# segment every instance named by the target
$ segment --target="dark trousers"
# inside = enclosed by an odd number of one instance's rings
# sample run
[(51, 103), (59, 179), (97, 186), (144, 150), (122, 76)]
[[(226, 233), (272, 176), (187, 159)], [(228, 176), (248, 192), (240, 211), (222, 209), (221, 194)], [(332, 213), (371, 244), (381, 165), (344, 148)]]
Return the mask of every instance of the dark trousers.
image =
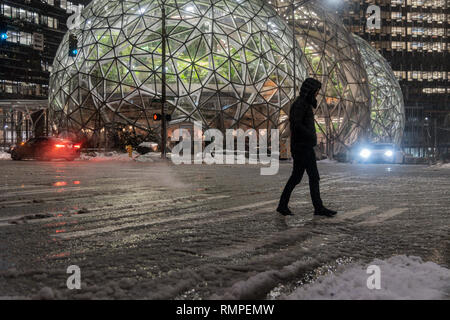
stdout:
[(323, 207), (323, 204), (320, 195), (319, 182), (320, 178), (317, 166), (314, 149), (311, 147), (303, 147), (293, 153), (294, 164), (292, 173), (284, 189), (280, 199), (279, 206), (283, 208), (287, 206), (292, 192), (297, 184), (301, 182), (305, 169), (309, 178), (310, 194), (314, 208), (317, 210)]

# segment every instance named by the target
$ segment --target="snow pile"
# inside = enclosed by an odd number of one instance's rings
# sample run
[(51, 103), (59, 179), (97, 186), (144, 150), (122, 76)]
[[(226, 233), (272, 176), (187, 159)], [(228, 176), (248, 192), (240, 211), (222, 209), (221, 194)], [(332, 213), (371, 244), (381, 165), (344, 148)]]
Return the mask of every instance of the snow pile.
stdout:
[(8, 153), (1, 151), (0, 152), (0, 160), (11, 160), (11, 155)]
[(437, 163), (429, 166), (428, 169), (434, 170), (445, 169), (450, 169), (450, 163), (447, 163), (439, 162)]
[(317, 160), (321, 163), (335, 164), (340, 163), (336, 160), (332, 160), (327, 158), (321, 160)]
[(30, 298), (29, 297), (21, 296), (0, 296), (0, 301), (9, 300), (30, 300)]
[(45, 288), (42, 288), (34, 298), (34, 299), (39, 300), (51, 300), (55, 299), (55, 295), (54, 291), (51, 288), (47, 287), (43, 287)]
[(250, 300), (259, 299), (261, 292), (266, 292), (277, 285), (281, 279), (287, 279), (293, 277), (297, 274), (309, 269), (318, 262), (313, 259), (309, 261), (297, 261), (292, 264), (286, 266), (279, 270), (270, 270), (258, 273), (245, 280), (234, 283), (231, 288), (227, 289), (223, 295), (224, 296), (212, 295), (211, 299), (215, 300), (219, 299), (230, 300), (239, 299)]
[[(120, 153), (115, 151), (113, 152), (97, 152), (83, 153), (79, 158), (80, 160), (97, 161), (128, 161), (149, 162), (153, 162), (161, 160), (161, 152), (151, 152), (144, 154), (140, 154), (134, 150), (132, 153), (132, 157), (129, 157), (128, 153)], [(170, 153), (168, 153), (166, 158), (170, 159)]]
[[(149, 152), (149, 153), (138, 155), (135, 159), (136, 161), (141, 162), (153, 162), (162, 160), (161, 157), (161, 153), (159, 152)], [(168, 153), (166, 154), (166, 155), (169, 160), (171, 155), (172, 154)]]
[(156, 152), (158, 148), (158, 143), (154, 142), (143, 142), (137, 147), (141, 147), (150, 149), (154, 152)]
[[(340, 267), (335, 274), (325, 276), (320, 278), (315, 282), (309, 285), (298, 288), (291, 294), (281, 298), (297, 300), (334, 299), (340, 300), (355, 299), (371, 300), (373, 299), (394, 300), (400, 299), (405, 300), (417, 300), (428, 299), (432, 300), (443, 299), (450, 299), (450, 270), (440, 266), (432, 262), (424, 262), (418, 257), (401, 255), (399, 256), (394, 256), (386, 260), (374, 260), (368, 265), (358, 265), (354, 264)], [(375, 265), (379, 267), (381, 271), (381, 289), (368, 289), (367, 284), (368, 279), (374, 272), (367, 273), (367, 267), (370, 265)]]
[(141, 142), (143, 143), (139, 144), (139, 146), (144, 147), (150, 148), (154, 149), (152, 148), (156, 148), (158, 147), (158, 143), (154, 142)]
[(132, 156), (132, 158), (129, 157), (128, 153), (119, 153), (115, 151), (113, 152), (92, 152), (84, 154), (84, 153), (80, 155), (79, 159), (81, 160), (98, 161), (133, 161), (133, 158), (138, 157), (139, 153), (133, 151)]

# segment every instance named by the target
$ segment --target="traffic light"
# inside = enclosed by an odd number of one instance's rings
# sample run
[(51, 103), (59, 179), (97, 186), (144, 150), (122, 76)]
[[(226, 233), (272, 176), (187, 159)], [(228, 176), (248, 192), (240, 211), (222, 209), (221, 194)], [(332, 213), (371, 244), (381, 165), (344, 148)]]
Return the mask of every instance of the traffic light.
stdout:
[(8, 38), (7, 29), (7, 25), (5, 23), (1, 23), (0, 26), (0, 40), (3, 41), (7, 40)]
[[(162, 119), (162, 115), (158, 113), (154, 113), (153, 116), (153, 120), (156, 121), (161, 121)], [(166, 114), (165, 117), (166, 121), (171, 121), (171, 116), (170, 114)]]
[(73, 34), (72, 33), (69, 37), (69, 56), (74, 57), (78, 54), (78, 42), (77, 37)]

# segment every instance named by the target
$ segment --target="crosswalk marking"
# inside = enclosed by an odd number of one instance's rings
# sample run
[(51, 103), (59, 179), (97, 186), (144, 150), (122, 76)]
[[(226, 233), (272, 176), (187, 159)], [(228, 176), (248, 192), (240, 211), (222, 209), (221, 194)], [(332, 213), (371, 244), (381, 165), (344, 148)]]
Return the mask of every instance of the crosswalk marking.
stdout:
[[(111, 214), (109, 210), (114, 209), (123, 215), (125, 213), (134, 211), (140, 208), (154, 204), (160, 205), (164, 203), (169, 203), (186, 200), (191, 200), (195, 203), (200, 203), (208, 201), (229, 198), (230, 196), (223, 195), (213, 196), (209, 196), (206, 194), (200, 194), (194, 198), (191, 196), (186, 196), (164, 199), (158, 199), (146, 201), (141, 201), (133, 205), (129, 204), (112, 208), (107, 206), (90, 208), (88, 213), (83, 214), (82, 217), (85, 218), (92, 217), (100, 219), (104, 216), (110, 217)], [(23, 218), (29, 215), (15, 215), (17, 216), (1, 217), (0, 222), (5, 221), (8, 223), (0, 223), (0, 226), (13, 226), (9, 222)], [(60, 217), (52, 216), (47, 218), (31, 220), (27, 221), (28, 224), (47, 222), (61, 219)], [(72, 215), (78, 210), (74, 210), (69, 216), (63, 216), (64, 220), (79, 219), (81, 215)], [(44, 214), (47, 212), (40, 212), (36, 214)], [(56, 215), (56, 212), (53, 212), (52, 215)], [(172, 209), (172, 207), (168, 207), (168, 209)], [(135, 215), (143, 215), (143, 213)], [(126, 218), (129, 216), (124, 216), (122, 217)], [(126, 209), (130, 209), (127, 212)]]
[[(272, 204), (278, 201), (278, 199), (275, 200), (272, 200), (245, 205), (224, 209), (213, 210), (194, 214), (192, 213), (165, 218), (157, 218), (148, 222), (132, 222), (119, 225), (109, 226), (86, 230), (64, 233), (55, 235), (55, 237), (66, 239), (89, 236), (103, 233), (107, 233), (124, 229), (136, 227), (145, 227), (163, 223), (180, 221), (185, 220), (192, 220), (206, 218), (216, 214), (220, 214), (234, 212), (238, 211), (238, 215), (247, 216), (241, 212), (241, 210), (252, 209), (265, 206), (262, 211), (252, 211), (249, 215), (269, 211), (275, 211), (272, 206), (267, 207), (267, 205)], [(224, 216), (222, 217), (215, 217), (215, 219), (223, 220), (231, 217), (236, 218), (233, 216)], [(201, 221), (203, 224), (205, 221)], [(192, 225), (196, 223), (191, 223)]]
[(341, 222), (345, 220), (354, 218), (361, 215), (368, 213), (377, 209), (378, 209), (378, 207), (371, 205), (370, 206), (366, 206), (347, 212), (340, 214), (338, 213), (336, 217), (327, 221), (327, 222), (332, 223), (336, 223)]
[[(201, 226), (201, 225), (219, 223), (225, 223), (228, 221), (238, 219), (244, 219), (248, 217), (252, 217), (257, 215), (271, 213), (278, 223), (286, 219), (277, 213), (276, 212), (274, 207), (269, 205), (262, 208), (256, 208), (255, 206), (265, 205), (267, 203), (260, 203), (258, 204), (251, 204), (250, 206), (255, 208), (255, 210), (237, 211), (226, 214), (214, 215), (209, 215), (205, 216), (205, 219), (190, 219), (191, 215), (179, 220), (173, 220), (171, 221), (179, 222), (188, 221), (190, 227)], [(169, 225), (165, 225), (157, 230), (166, 232), (171, 230), (175, 230), (181, 226), (178, 224), (171, 224)], [(125, 243), (136, 243), (136, 238), (134, 234), (129, 236), (125, 235), (120, 239)], [(164, 222), (166, 221), (155, 221), (155, 223), (148, 224), (148, 223), (138, 225), (135, 227), (148, 226), (152, 227)], [(67, 239), (74, 238), (80, 236), (75, 234), (68, 237), (60, 234), (56, 237)], [(291, 203), (294, 205), (307, 204), (307, 201), (295, 201)], [(288, 229), (292, 232), (298, 232), (299, 228), (295, 227), (295, 229)], [(282, 232), (286, 236), (286, 230)], [(192, 218), (198, 218), (197, 216)], [(283, 224), (286, 224), (285, 220)]]
[(386, 220), (394, 217), (401, 214), (409, 209), (407, 208), (394, 208), (385, 212), (372, 217), (364, 221), (360, 222), (355, 225), (359, 226), (364, 225), (372, 226), (378, 224), (385, 221)]

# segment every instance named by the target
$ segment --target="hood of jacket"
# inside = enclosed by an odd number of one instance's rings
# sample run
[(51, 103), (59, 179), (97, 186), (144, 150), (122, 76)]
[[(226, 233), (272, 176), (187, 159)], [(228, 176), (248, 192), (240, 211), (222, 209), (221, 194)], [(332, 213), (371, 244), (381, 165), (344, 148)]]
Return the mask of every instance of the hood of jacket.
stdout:
[(313, 78), (307, 78), (302, 84), (300, 91), (300, 98), (305, 100), (312, 105), (313, 109), (317, 107), (317, 101), (315, 97), (315, 93), (321, 88), (321, 82)]

